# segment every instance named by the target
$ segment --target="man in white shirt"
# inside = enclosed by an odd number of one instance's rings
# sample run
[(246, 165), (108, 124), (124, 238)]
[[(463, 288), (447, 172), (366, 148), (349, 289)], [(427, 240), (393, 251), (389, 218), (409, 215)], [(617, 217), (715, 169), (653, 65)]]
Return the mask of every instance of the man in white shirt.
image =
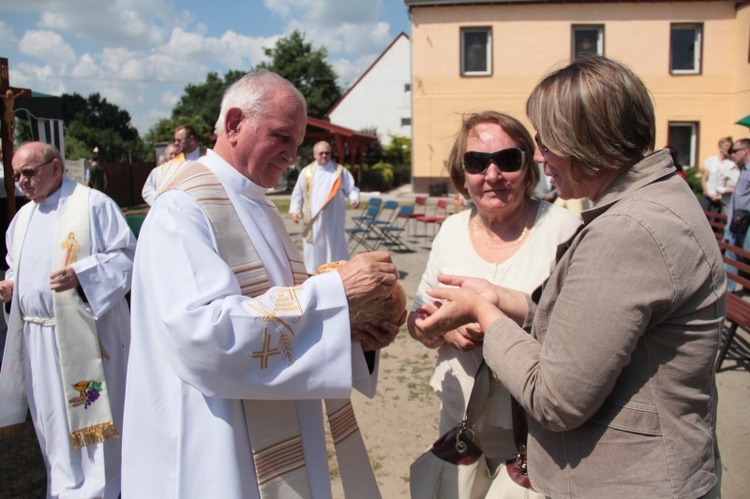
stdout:
[(730, 157), (730, 152), (732, 148), (732, 137), (724, 137), (718, 142), (719, 150), (717, 155), (707, 158), (705, 162), (705, 170), (701, 180), (704, 194), (701, 203), (704, 210), (718, 212), (728, 215), (733, 191), (739, 179), (740, 170)]
[(353, 176), (349, 171), (331, 160), (331, 147), (329, 143), (322, 141), (315, 144), (313, 150), (315, 161), (301, 170), (291, 196), (290, 215), (296, 224), (302, 218), (305, 225), (303, 232), (304, 239), (303, 246), (306, 270), (312, 274), (324, 263), (349, 259), (349, 254), (345, 233), (346, 198), (354, 209), (359, 206), (359, 189), (355, 187)]
[(120, 440), (125, 377), (130, 330), (129, 312), (125, 297), (129, 290), (135, 247), (135, 238), (118, 206), (106, 195), (64, 177), (65, 168), (59, 152), (51, 145), (34, 142), (20, 146), (12, 160), (15, 179), (30, 201), (15, 216), (7, 232), (9, 270), (0, 285), (0, 300), (10, 303), (8, 335), (0, 376), (0, 434), (11, 434), (22, 427), (29, 408), (47, 469), (47, 497), (93, 497), (116, 498), (120, 495)]
[(351, 331), (350, 312), (389, 295), (399, 276), (387, 252), (360, 254), (336, 271), (307, 278), (299, 252), (286, 232), (279, 212), (264, 195), (295, 160), (298, 146), (304, 138), (307, 119), (304, 97), (286, 80), (267, 70), (256, 70), (234, 83), (225, 93), (216, 127), (217, 145), (203, 157), (170, 172), (141, 230), (133, 280), (132, 305), (133, 334), (127, 387), (123, 441), (123, 498), (200, 497), (331, 497), (321, 399), (325, 399), (343, 483), (349, 497), (380, 497), (348, 397), (354, 386), (370, 397), (374, 395), (379, 349), (394, 341), (399, 325), (385, 322)]

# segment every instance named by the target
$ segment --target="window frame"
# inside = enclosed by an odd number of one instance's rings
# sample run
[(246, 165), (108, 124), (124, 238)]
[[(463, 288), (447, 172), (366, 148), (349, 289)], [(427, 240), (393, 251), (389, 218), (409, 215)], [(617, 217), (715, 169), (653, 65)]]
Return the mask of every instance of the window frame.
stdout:
[[(702, 67), (703, 59), (702, 55), (703, 47), (703, 39), (704, 27), (703, 23), (697, 22), (693, 23), (683, 22), (674, 22), (670, 24), (669, 70), (671, 75), (698, 75), (702, 74)], [(696, 35), (694, 39), (694, 44), (697, 45), (697, 50), (694, 51), (693, 62), (695, 67), (692, 69), (674, 69), (674, 49), (675, 51), (673, 36), (675, 29), (687, 29), (694, 28)]]
[[(668, 121), (667, 134), (667, 140), (670, 141), (671, 133), (673, 127), (691, 128), (690, 137), (691, 141), (690, 150), (688, 154), (689, 160), (687, 164), (683, 164), (683, 167), (700, 167), (698, 159), (698, 149), (700, 129), (700, 121), (680, 121)], [(674, 146), (676, 144), (668, 144)]]
[(575, 60), (577, 55), (575, 51), (576, 42), (575, 35), (577, 31), (591, 31), (595, 30), (598, 32), (597, 43), (597, 49), (596, 54), (602, 56), (606, 55), (605, 54), (604, 32), (605, 28), (604, 24), (573, 24), (571, 27), (571, 61)]
[[(460, 41), (459, 45), (460, 55), (460, 75), (463, 77), (492, 76), (493, 72), (492, 58), (492, 43), (493, 39), (491, 26), (466, 26), (460, 28)], [(466, 68), (466, 60), (465, 37), (466, 33), (480, 33), (487, 33), (486, 54), (486, 65), (487, 69), (484, 71), (468, 71)]]

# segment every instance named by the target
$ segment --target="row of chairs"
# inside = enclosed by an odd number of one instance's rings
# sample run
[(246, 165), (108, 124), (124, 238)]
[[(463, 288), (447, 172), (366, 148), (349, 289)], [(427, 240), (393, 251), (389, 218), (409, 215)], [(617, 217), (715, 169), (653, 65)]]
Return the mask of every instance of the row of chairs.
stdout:
[(416, 196), (413, 204), (400, 205), (398, 201), (392, 200), (384, 201), (378, 197), (371, 197), (364, 206), (361, 213), (352, 217), (353, 227), (345, 229), (349, 237), (349, 244), (354, 243), (354, 247), (349, 251), (354, 252), (360, 245), (371, 251), (377, 249), (382, 245), (387, 245), (394, 249), (405, 251), (410, 250), (402, 238), (402, 234), (408, 230), (409, 236), (417, 237), (417, 227), (421, 224), (424, 228), (423, 235), (427, 237), (427, 227), (432, 226), (432, 237), (436, 234), (438, 228), (449, 214), (450, 201), (441, 198), (434, 204), (428, 203), (428, 198), (424, 196)]
[(381, 198), (373, 197), (368, 200), (360, 214), (351, 218), (355, 225), (346, 229), (350, 243), (355, 245), (349, 250), (353, 253), (360, 245), (369, 251), (374, 251), (384, 244), (400, 251), (410, 251), (408, 247), (401, 238), (402, 233), (406, 231), (406, 226), (412, 217), (414, 210), (414, 206), (408, 205), (401, 205), (396, 201), (390, 200), (383, 203)]

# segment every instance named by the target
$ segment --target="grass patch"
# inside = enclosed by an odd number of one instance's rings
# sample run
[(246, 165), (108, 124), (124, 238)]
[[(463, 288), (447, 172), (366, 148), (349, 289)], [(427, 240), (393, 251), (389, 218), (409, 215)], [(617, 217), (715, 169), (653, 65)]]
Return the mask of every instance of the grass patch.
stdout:
[(268, 197), (276, 206), (281, 214), (286, 214), (289, 212), (290, 200), (289, 198), (282, 198)]

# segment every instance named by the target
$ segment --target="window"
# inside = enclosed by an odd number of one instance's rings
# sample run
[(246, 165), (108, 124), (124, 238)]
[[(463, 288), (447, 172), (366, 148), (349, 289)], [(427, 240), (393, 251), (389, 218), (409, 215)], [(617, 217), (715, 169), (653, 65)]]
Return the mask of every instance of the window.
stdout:
[(407, 126), (411, 126), (411, 118), (401, 118), (401, 125), (402, 127)]
[(702, 34), (702, 24), (671, 24), (670, 57), (670, 70), (672, 74), (699, 74), (701, 70)]
[(461, 28), (461, 74), (465, 76), (484, 76), (492, 74), (491, 59), (491, 28)]
[(583, 53), (591, 53), (599, 55), (604, 55), (603, 44), (603, 35), (604, 27), (601, 25), (574, 25), (572, 28), (572, 52), (571, 59), (575, 59), (579, 55)]
[(405, 83), (404, 86), (404, 92), (410, 92), (411, 90), (411, 84), (409, 83)]
[(668, 132), (668, 145), (676, 149), (678, 161), (685, 167), (697, 165), (696, 158), (697, 153), (696, 148), (697, 144), (698, 122), (670, 122)]

